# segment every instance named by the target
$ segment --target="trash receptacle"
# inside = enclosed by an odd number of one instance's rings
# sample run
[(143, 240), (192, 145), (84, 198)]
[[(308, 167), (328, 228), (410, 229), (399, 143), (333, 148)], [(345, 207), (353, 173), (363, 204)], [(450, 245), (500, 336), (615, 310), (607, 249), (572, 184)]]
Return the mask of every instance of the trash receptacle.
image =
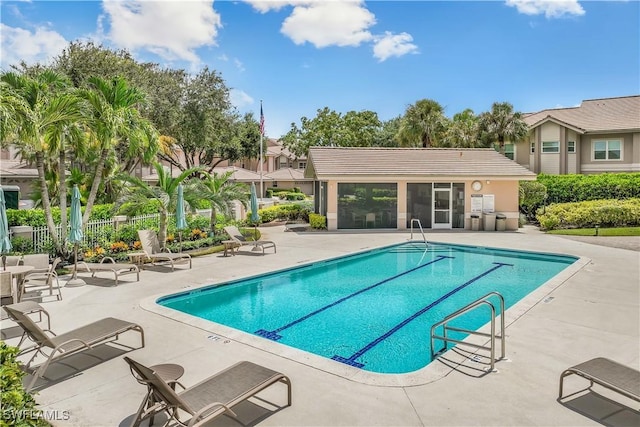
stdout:
[(495, 231), (496, 214), (492, 213), (484, 213), (483, 216), (483, 227), (484, 231)]
[(496, 214), (496, 231), (505, 231), (506, 227), (506, 215), (502, 214)]
[(480, 229), (480, 215), (478, 214), (471, 214), (471, 225), (472, 231), (479, 231)]

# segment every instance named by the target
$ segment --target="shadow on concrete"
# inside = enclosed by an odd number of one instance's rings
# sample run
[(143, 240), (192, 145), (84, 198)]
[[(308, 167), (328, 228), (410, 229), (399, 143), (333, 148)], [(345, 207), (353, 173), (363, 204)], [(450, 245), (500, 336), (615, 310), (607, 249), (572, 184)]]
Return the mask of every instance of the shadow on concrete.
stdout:
[(640, 412), (637, 411), (617, 401), (615, 401), (588, 389), (557, 400), (560, 404), (594, 421), (606, 426), (616, 427), (631, 426), (640, 426)]

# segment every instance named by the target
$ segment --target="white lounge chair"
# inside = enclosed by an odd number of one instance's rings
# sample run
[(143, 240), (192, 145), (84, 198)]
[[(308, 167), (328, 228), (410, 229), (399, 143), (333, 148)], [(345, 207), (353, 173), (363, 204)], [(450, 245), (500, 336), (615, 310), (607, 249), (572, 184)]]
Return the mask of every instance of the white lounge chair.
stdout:
[(152, 230), (138, 230), (138, 233), (143, 250), (147, 258), (154, 264), (157, 262), (170, 263), (172, 270), (174, 270), (175, 264), (188, 263), (191, 270), (192, 266), (191, 256), (186, 253), (180, 253), (162, 252), (157, 236), (156, 232)]
[(245, 238), (236, 226), (226, 226), (224, 228), (225, 232), (229, 235), (231, 240), (232, 240), (241, 246), (251, 246), (254, 248), (258, 248), (262, 250), (263, 256), (266, 248), (273, 248), (276, 254), (276, 246), (275, 242), (267, 240), (258, 240), (252, 241)]
[[(105, 257), (98, 263), (89, 263), (82, 261), (77, 263), (77, 272), (91, 272), (93, 278), (97, 272), (110, 272), (114, 274), (115, 278), (115, 286), (117, 286), (119, 277), (120, 276), (128, 274), (137, 274), (137, 280), (138, 282), (140, 277), (139, 273), (140, 271), (137, 265), (128, 263), (116, 263), (112, 257)], [(75, 270), (75, 265), (70, 265), (71, 271)]]

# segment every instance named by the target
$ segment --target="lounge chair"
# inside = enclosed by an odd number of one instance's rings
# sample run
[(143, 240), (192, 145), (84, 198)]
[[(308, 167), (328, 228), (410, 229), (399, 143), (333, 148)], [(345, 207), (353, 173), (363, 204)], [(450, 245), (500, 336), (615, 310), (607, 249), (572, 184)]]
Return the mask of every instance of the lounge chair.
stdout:
[(190, 268), (192, 268), (192, 263), (191, 256), (186, 253), (180, 253), (162, 252), (156, 233), (152, 230), (138, 230), (138, 233), (142, 247), (147, 259), (148, 259), (153, 263), (159, 262), (170, 263), (173, 271), (176, 263), (188, 263)]
[(276, 254), (276, 246), (275, 242), (266, 240), (262, 240), (252, 241), (246, 239), (239, 230), (236, 226), (227, 226), (223, 228), (228, 235), (229, 235), (231, 240), (235, 241), (237, 243), (241, 246), (251, 246), (255, 249), (260, 248), (262, 251), (263, 256), (266, 248), (273, 248)]
[[(137, 281), (139, 281), (140, 271), (137, 265), (128, 263), (116, 263), (112, 257), (105, 257), (98, 263), (89, 263), (82, 261), (77, 263), (77, 272), (91, 272), (93, 278), (97, 272), (110, 272), (114, 274), (115, 278), (115, 286), (117, 286), (119, 276), (136, 273), (137, 277)], [(75, 265), (70, 265), (71, 271), (75, 270)]]
[[(34, 258), (28, 259), (25, 254), (25, 265), (33, 265), (35, 268), (26, 274), (20, 284), (20, 288), (18, 293), (20, 302), (26, 299), (42, 299), (41, 291), (44, 289), (49, 289), (49, 295), (53, 296), (54, 287), (57, 291), (56, 300), (62, 300), (62, 295), (59, 280), (56, 271), (58, 264), (62, 261), (61, 258), (56, 258), (52, 264), (48, 264), (48, 255), (45, 254), (46, 260), (45, 264), (45, 258)], [(26, 263), (33, 261), (33, 263)], [(34, 295), (28, 295), (34, 293)]]
[(594, 383), (598, 384), (604, 387), (617, 392), (624, 396), (640, 402), (640, 371), (611, 360), (606, 358), (599, 357), (592, 359), (569, 368), (561, 373), (559, 385), (559, 393), (558, 400), (563, 399), (563, 385), (565, 377), (575, 374), (590, 381), (590, 386), (586, 389), (591, 389)]
[[(44, 374), (50, 363), (77, 353), (97, 345), (117, 340), (120, 334), (130, 330), (138, 331), (141, 335), (141, 349), (145, 345), (143, 328), (137, 324), (116, 318), (107, 317), (58, 335), (49, 330), (44, 330), (27, 314), (33, 312), (33, 304), (27, 305), (23, 303), (4, 306), (9, 317), (21, 326), (31, 340), (36, 344), (35, 353), (26, 365), (27, 369), (39, 353), (46, 357), (46, 361), (37, 368), (33, 374), (33, 378), (26, 388), (27, 392), (33, 387), (39, 377), (44, 377)], [(45, 309), (39, 306), (39, 311), (48, 314)], [(52, 351), (47, 355), (44, 351), (47, 347)], [(49, 336), (48, 332), (54, 336)]]
[[(151, 369), (125, 356), (125, 360), (130, 366), (138, 381), (147, 385), (150, 394), (157, 403), (146, 409), (146, 397), (134, 419), (132, 426), (139, 426), (144, 419), (153, 417), (156, 413), (165, 411), (169, 414), (170, 418), (165, 425), (174, 419), (182, 425), (187, 425), (186, 421), (179, 420), (179, 412), (184, 411), (190, 415), (189, 426), (196, 424), (201, 425), (223, 414), (230, 416), (238, 421), (237, 416), (232, 409), (236, 404), (244, 401), (277, 382), (285, 383), (288, 388), (287, 399), (287, 406), (291, 406), (291, 382), (287, 376), (262, 366), (246, 361), (240, 362), (204, 380), (193, 386), (186, 388), (177, 381), (172, 381), (170, 385), (159, 375)], [(181, 387), (182, 391), (174, 390), (177, 385)]]

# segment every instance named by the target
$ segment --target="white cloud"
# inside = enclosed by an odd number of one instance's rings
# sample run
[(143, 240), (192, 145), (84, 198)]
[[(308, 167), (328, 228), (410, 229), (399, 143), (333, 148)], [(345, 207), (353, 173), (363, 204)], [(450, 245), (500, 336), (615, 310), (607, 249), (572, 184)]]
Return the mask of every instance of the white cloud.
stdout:
[(411, 35), (405, 32), (395, 35), (389, 32), (379, 35), (373, 34), (370, 30), (376, 23), (375, 15), (368, 10), (363, 0), (243, 0), (260, 13), (276, 11), (288, 6), (293, 7), (291, 14), (283, 21), (281, 32), (298, 45), (309, 43), (318, 48), (322, 48), (330, 46), (359, 46), (364, 43), (373, 43), (374, 57), (381, 62), (391, 57), (399, 57), (409, 53), (417, 53), (418, 47), (412, 43), (413, 39)]
[(372, 39), (372, 34), (368, 31), (369, 27), (375, 24), (375, 16), (359, 2), (351, 1), (342, 2), (334, 1), (327, 2), (314, 2), (309, 4), (296, 6), (290, 16), (285, 19), (282, 25), (281, 32), (289, 37), (297, 44), (308, 42), (319, 48), (335, 45), (340, 46), (357, 46)]
[(245, 70), (245, 68), (243, 64), (239, 59), (235, 58), (234, 59), (234, 64), (236, 67), (240, 72), (244, 72)]
[(415, 54), (418, 53), (418, 48), (415, 44), (411, 43), (413, 41), (413, 37), (409, 34), (405, 32), (398, 34), (393, 34), (387, 31), (383, 36), (377, 36), (373, 49), (375, 58), (382, 62), (391, 57), (399, 57), (411, 53)]
[(104, 12), (110, 17), (110, 28), (109, 39), (116, 45), (129, 50), (144, 49), (151, 51), (168, 60), (184, 60), (196, 63), (200, 61), (194, 50), (200, 47), (216, 45), (216, 38), (218, 30), (222, 26), (220, 16), (213, 8), (213, 0), (167, 1), (157, 1), (131, 0), (126, 2), (109, 0), (104, 0), (103, 5)]
[(254, 104), (254, 99), (242, 90), (238, 89), (231, 89), (229, 94), (231, 103), (237, 108), (241, 109), (242, 108)]
[(56, 32), (44, 27), (38, 27), (32, 32), (26, 29), (14, 27), (10, 27), (4, 24), (0, 23), (1, 42), (0, 49), (2, 53), (1, 58), (1, 65), (3, 69), (11, 65), (15, 65), (24, 60), (28, 64), (45, 63), (62, 52), (68, 46), (68, 42), (63, 36)]
[(521, 13), (528, 15), (539, 15), (544, 14), (546, 18), (558, 18), (567, 15), (573, 15), (580, 16), (585, 14), (584, 10), (577, 0), (506, 0), (507, 6), (514, 7)]

